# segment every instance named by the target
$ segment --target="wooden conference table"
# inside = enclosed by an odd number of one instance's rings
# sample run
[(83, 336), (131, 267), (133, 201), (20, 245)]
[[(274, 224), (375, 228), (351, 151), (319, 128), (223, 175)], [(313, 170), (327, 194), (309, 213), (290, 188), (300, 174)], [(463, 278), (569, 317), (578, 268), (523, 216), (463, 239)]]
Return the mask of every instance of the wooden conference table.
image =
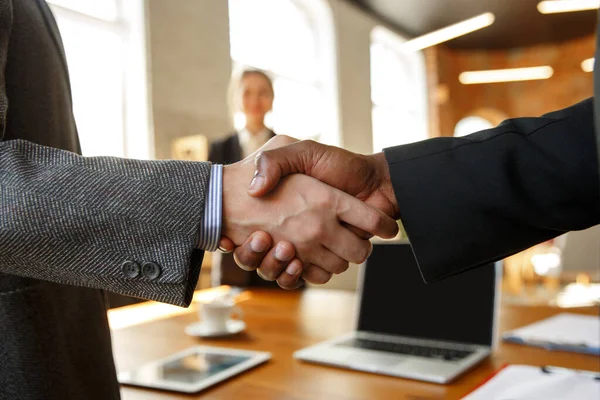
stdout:
[[(356, 295), (351, 292), (316, 289), (302, 291), (287, 292), (282, 290), (253, 290), (245, 293), (247, 300), (240, 303), (247, 326), (246, 333), (227, 339), (207, 340), (190, 337), (184, 333), (184, 327), (198, 319), (196, 304), (187, 310), (151, 303), (144, 303), (110, 311), (109, 317), (113, 331), (113, 343), (116, 363), (119, 370), (126, 370), (195, 345), (201, 344), (272, 352), (273, 357), (271, 361), (217, 386), (195, 395), (185, 395), (122, 386), (123, 400), (186, 399), (196, 398), (209, 399), (311, 400), (406, 399), (413, 400), (458, 399), (468, 393), (505, 364), (553, 365), (571, 368), (600, 371), (600, 357), (563, 352), (552, 352), (541, 349), (513, 344), (500, 343), (493, 356), (449, 385), (439, 385), (305, 363), (291, 358), (294, 351), (352, 330), (356, 306)], [(547, 307), (501, 306), (500, 331), (518, 327), (551, 316), (564, 310)], [(593, 315), (598, 315), (598, 308), (580, 308), (567, 311)], [(148, 318), (156, 320), (136, 324), (136, 317), (140, 322)]]

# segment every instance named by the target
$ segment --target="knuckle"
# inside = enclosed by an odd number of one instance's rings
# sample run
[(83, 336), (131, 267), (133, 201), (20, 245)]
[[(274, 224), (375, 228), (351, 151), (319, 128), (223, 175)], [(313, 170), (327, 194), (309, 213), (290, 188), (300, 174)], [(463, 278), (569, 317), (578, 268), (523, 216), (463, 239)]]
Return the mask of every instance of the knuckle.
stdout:
[(316, 237), (317, 238), (321, 238), (326, 232), (326, 225), (323, 220), (320, 220), (320, 219), (314, 223), (314, 233)]
[(309, 242), (319, 241), (325, 234), (326, 230), (326, 226), (322, 219), (318, 218), (313, 218), (307, 221), (306, 232), (306, 240)]
[(336, 193), (335, 193), (331, 190), (325, 190), (327, 191), (323, 191), (318, 204), (321, 208), (330, 209), (335, 208), (332, 206), (337, 206), (338, 201), (338, 197)]

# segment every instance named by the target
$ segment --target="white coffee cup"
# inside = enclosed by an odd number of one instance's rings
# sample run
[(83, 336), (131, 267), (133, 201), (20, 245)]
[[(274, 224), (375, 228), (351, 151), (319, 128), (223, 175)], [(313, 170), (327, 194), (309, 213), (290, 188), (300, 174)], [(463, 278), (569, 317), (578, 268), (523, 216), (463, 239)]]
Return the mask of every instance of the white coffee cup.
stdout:
[(215, 301), (203, 303), (200, 304), (200, 319), (203, 325), (205, 325), (206, 329), (213, 332), (225, 332), (227, 329), (227, 323), (233, 316), (240, 320), (243, 316), (242, 310), (238, 307), (237, 308), (232, 300), (215, 300)]

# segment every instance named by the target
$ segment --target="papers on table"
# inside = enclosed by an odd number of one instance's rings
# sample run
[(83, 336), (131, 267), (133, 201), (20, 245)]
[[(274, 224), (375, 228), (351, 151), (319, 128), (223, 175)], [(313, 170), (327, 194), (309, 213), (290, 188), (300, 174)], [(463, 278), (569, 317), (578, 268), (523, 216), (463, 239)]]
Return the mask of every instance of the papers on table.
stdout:
[(482, 386), (463, 398), (463, 400), (536, 400), (540, 399), (549, 400), (600, 400), (600, 379), (596, 374), (586, 371), (580, 371), (549, 367), (544, 368), (522, 365), (511, 365), (502, 370)]
[(504, 340), (529, 345), (547, 348), (551, 350), (561, 350), (600, 355), (600, 318), (597, 316), (592, 316), (569, 313), (562, 313), (550, 318), (507, 332), (503, 336)]

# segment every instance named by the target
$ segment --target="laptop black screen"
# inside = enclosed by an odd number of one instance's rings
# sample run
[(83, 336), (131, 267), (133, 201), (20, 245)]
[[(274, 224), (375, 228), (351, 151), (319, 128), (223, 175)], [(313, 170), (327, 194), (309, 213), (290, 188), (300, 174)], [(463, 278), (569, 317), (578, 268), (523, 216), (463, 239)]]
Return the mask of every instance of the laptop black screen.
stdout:
[(376, 244), (365, 268), (358, 330), (420, 338), (486, 345), (492, 345), (495, 286), (495, 269), (493, 264), (462, 273), (437, 282), (425, 284), (418, 268), (410, 244)]

